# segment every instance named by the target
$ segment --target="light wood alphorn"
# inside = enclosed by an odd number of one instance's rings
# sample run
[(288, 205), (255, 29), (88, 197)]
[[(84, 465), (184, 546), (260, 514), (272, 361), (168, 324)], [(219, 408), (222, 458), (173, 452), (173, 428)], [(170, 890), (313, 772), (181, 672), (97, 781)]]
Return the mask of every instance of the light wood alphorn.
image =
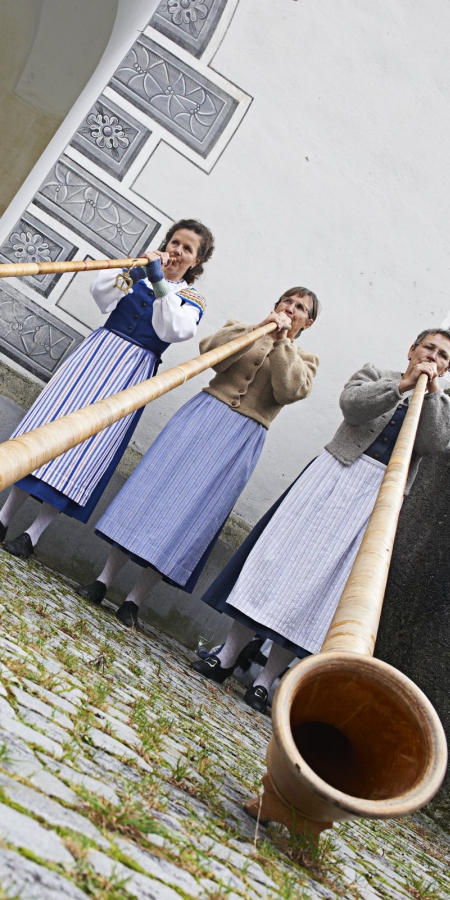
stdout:
[(86, 260), (75, 260), (56, 262), (52, 262), (5, 264), (0, 264), (0, 277), (20, 277), (41, 275), (48, 274), (60, 274), (70, 272), (95, 271), (104, 269), (129, 268), (137, 266), (145, 266), (149, 263), (147, 257), (140, 257), (138, 258), (110, 259)]
[(227, 343), (129, 388), (10, 440), (0, 445), (0, 491), (26, 475), (119, 420), (221, 361), (252, 344), (260, 338), (276, 330), (276, 322), (271, 322)]
[(373, 511), (371, 515), (358, 553), (321, 649), (321, 653), (329, 651), (347, 651), (372, 656), (374, 650), (397, 527), (407, 481), (408, 473), (427, 383), (427, 377), (424, 373), (419, 379), (410, 402), (409, 407), (381, 484)]
[(306, 834), (316, 841), (322, 830), (332, 827), (333, 821), (362, 817), (387, 818), (407, 815), (426, 805), (439, 789), (446, 771), (447, 751), (445, 735), (438, 716), (429, 701), (416, 685), (394, 668), (372, 657), (377, 633), (396, 530), (427, 381), (423, 374), (417, 383), (407, 414), (385, 473), (365, 535), (320, 653), (303, 660), (286, 674), (277, 689), (272, 709), (273, 733), (267, 750), (267, 773), (263, 776), (263, 798), (247, 801), (246, 808), (251, 815), (283, 823), (292, 831)]

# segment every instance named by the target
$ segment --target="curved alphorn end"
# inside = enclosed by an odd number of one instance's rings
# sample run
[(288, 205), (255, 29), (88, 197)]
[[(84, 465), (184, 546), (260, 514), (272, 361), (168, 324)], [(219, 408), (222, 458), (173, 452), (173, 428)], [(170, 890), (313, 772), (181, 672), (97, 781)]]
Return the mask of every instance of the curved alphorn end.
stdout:
[(447, 752), (445, 735), (439, 719), (429, 700), (413, 682), (393, 667), (377, 659), (348, 652), (329, 652), (305, 658), (285, 675), (276, 692), (272, 708), (273, 732), (267, 749), (267, 771), (260, 814), (289, 825), (286, 810), (280, 810), (280, 803), (295, 811), (295, 815), (317, 823), (320, 829), (330, 827), (330, 820), (338, 821), (362, 818), (390, 818), (408, 815), (425, 806), (438, 791), (446, 772)]
[(309, 841), (316, 845), (321, 832), (333, 827), (333, 822), (318, 821), (305, 817), (299, 811), (282, 800), (274, 791), (267, 771), (262, 779), (263, 789), (262, 795), (248, 800), (243, 805), (245, 812), (260, 823), (277, 822), (286, 826), (291, 834), (303, 835)]

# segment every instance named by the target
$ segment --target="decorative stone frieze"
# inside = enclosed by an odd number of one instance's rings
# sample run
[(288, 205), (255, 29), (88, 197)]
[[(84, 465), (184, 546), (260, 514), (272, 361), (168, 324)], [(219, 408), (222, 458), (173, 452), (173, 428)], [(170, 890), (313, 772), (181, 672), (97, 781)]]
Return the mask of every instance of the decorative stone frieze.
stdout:
[(64, 358), (81, 340), (82, 336), (59, 319), (21, 293), (3, 279), (0, 283), (0, 346), (9, 356), (28, 370), (38, 375), (45, 380), (49, 379), (58, 365)]
[(200, 57), (207, 46), (218, 24), (226, 5), (227, 0), (162, 0), (155, 12), (150, 22), (151, 26), (162, 33), (196, 57)]
[(237, 108), (237, 100), (208, 78), (201, 74), (143, 34), (135, 43), (114, 75), (111, 85), (115, 90), (160, 124), (203, 157), (207, 157)]
[(102, 95), (94, 105), (75, 134), (70, 146), (75, 148), (107, 172), (120, 181), (150, 136), (152, 132), (132, 116), (127, 114), (111, 100)]
[(136, 255), (148, 245), (160, 227), (160, 223), (144, 214), (142, 210), (67, 157), (63, 156), (56, 164), (42, 185), (34, 201), (37, 206), (47, 211), (57, 220), (67, 225), (76, 233), (87, 239), (94, 246), (108, 255)]
[[(73, 259), (79, 248), (73, 243), (67, 240), (53, 229), (39, 220), (28, 211), (21, 218), (10, 234), (8, 239), (0, 249), (0, 262), (10, 263), (49, 262)], [(22, 280), (40, 294), (47, 297), (61, 276), (51, 274), (31, 276)]]

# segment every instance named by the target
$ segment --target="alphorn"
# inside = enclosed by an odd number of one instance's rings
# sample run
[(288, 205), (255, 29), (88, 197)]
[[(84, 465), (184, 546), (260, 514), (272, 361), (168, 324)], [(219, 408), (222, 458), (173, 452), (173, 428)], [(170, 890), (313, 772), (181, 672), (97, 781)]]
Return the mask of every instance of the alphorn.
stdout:
[(271, 322), (235, 339), (140, 383), (5, 442), (0, 445), (0, 491), (41, 466), (135, 411), (212, 366), (249, 346), (262, 337), (276, 330), (276, 322)]
[(308, 835), (313, 841), (336, 821), (360, 818), (390, 818), (410, 814), (427, 804), (439, 789), (446, 771), (447, 757), (446, 738), (438, 716), (427, 698), (414, 683), (392, 666), (373, 658), (373, 654), (394, 541), (427, 380), (423, 374), (419, 379), (384, 477), (360, 548), (320, 652), (301, 661), (284, 676), (275, 694), (272, 711), (273, 732), (267, 749), (267, 771), (263, 778), (263, 796), (246, 802), (245, 807), (252, 816), (283, 823), (293, 832)]
[(48, 274), (60, 274), (68, 272), (76, 272), (102, 270), (102, 269), (129, 268), (137, 266), (145, 266), (149, 263), (147, 257), (140, 257), (138, 258), (112, 259), (86, 260), (77, 260), (54, 262), (3, 264), (0, 265), (0, 277), (17, 277), (32, 276)]

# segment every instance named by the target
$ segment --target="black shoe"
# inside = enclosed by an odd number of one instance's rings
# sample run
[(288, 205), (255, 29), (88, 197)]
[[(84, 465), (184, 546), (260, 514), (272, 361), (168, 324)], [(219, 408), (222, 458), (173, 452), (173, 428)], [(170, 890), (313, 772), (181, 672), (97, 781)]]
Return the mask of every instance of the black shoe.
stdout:
[(121, 605), (116, 612), (116, 617), (126, 626), (138, 629), (138, 615), (139, 607), (133, 601), (125, 600)]
[(253, 709), (261, 713), (267, 713), (268, 705), (268, 690), (262, 686), (257, 686), (255, 687), (249, 687), (246, 692), (243, 699), (245, 703)]
[(81, 596), (89, 600), (96, 605), (101, 605), (102, 602), (107, 592), (107, 586), (102, 582), (97, 580), (92, 583), (87, 585), (81, 585), (76, 588), (76, 593)]
[(212, 655), (203, 660), (196, 660), (191, 664), (191, 668), (208, 679), (220, 684), (221, 684), (233, 673), (234, 667), (226, 668), (222, 668), (219, 657)]
[(5, 542), (3, 545), (4, 550), (12, 555), (26, 559), (33, 555), (34, 551), (33, 545), (30, 537), (28, 533), (24, 532), (12, 541)]
[(261, 648), (265, 641), (265, 638), (254, 636), (239, 654), (236, 660), (235, 668), (240, 668), (243, 672), (247, 672), (253, 662), (257, 662), (263, 666), (267, 663), (267, 658), (264, 654), (260, 653)]
[(4, 525), (0, 520), (0, 543), (2, 543), (5, 539), (7, 532), (7, 530), (8, 526)]

